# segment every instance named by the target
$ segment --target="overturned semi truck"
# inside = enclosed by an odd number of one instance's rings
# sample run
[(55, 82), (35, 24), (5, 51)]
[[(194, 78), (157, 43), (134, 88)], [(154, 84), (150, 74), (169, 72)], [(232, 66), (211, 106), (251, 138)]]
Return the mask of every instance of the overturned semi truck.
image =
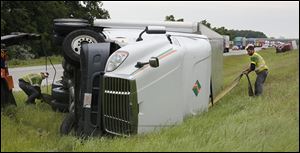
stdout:
[[(210, 103), (217, 94), (221, 91), (223, 82), (222, 74), (223, 64), (223, 37), (200, 23), (174, 22), (134, 22), (97, 19), (92, 23), (79, 19), (54, 19), (54, 40), (62, 49), (65, 59), (63, 66), (65, 70), (61, 86), (55, 86), (52, 90), (56, 95), (60, 92), (68, 96), (54, 96), (53, 103), (59, 104), (63, 103), (68, 107), (68, 113), (60, 128), (62, 134), (68, 134), (73, 128), (78, 135), (84, 136), (99, 135), (112, 135), (129, 136), (135, 134), (149, 132), (159, 128), (181, 123), (185, 117), (207, 111)], [(58, 91), (58, 88), (64, 88), (64, 91)]]

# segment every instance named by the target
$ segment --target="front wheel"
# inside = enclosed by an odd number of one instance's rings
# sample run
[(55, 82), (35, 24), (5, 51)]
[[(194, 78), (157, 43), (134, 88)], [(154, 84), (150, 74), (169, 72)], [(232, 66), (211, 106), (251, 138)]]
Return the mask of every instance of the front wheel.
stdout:
[(103, 42), (105, 41), (103, 37), (98, 33), (94, 31), (86, 29), (78, 29), (80, 30), (76, 30), (68, 34), (65, 38), (63, 42), (63, 52), (65, 57), (67, 61), (75, 65), (75, 66), (79, 66), (80, 59), (80, 55), (81, 49), (82, 44), (87, 43), (98, 43)]
[(71, 131), (75, 124), (75, 113), (73, 112), (71, 112), (68, 114), (67, 115), (63, 121), (60, 127), (60, 134), (63, 135), (68, 135)]

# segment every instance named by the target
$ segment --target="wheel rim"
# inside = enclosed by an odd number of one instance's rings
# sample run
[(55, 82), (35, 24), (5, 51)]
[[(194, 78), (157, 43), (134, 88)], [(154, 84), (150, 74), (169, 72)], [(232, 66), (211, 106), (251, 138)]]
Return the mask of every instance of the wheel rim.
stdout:
[(76, 54), (80, 55), (81, 48), (81, 44), (84, 43), (96, 43), (97, 41), (96, 39), (90, 36), (86, 35), (79, 35), (81, 36), (76, 36), (78, 37), (74, 38), (71, 44), (72, 49)]

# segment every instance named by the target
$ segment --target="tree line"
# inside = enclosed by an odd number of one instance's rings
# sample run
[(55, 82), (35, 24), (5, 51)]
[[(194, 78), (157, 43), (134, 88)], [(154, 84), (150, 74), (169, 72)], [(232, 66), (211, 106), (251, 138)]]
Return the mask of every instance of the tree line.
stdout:
[[(12, 32), (17, 32), (36, 33), (41, 34), (43, 47), (46, 50), (51, 54), (59, 54), (57, 47), (52, 43), (53, 23), (53, 19), (60, 18), (77, 18), (86, 19), (91, 21), (95, 18), (99, 18), (104, 19), (110, 18), (108, 11), (102, 8), (102, 1), (1, 1), (1, 36), (10, 34)], [(38, 42), (29, 42), (32, 49), (29, 51), (37, 57), (44, 55), (43, 51), (38, 47)], [(15, 48), (15, 55), (18, 52)], [(13, 54), (12, 52), (8, 54)]]
[[(52, 40), (53, 28), (53, 19), (60, 18), (77, 18), (86, 19), (91, 22), (95, 18), (106, 19), (110, 18), (109, 12), (102, 7), (103, 3), (100, 1), (1, 1), (1, 36), (10, 34), (12, 32), (17, 32), (36, 33), (40, 34), (42, 38), (41, 42), (44, 49), (50, 54), (60, 54), (59, 50), (56, 45), (54, 45)], [(203, 20), (202, 23), (213, 30), (222, 35), (229, 35), (232, 40), (235, 37), (240, 36), (250, 38), (266, 38), (267, 36), (262, 32), (255, 31), (249, 30), (229, 30), (224, 27), (211, 27), (211, 24), (207, 20)], [(23, 53), (28, 52), (36, 56), (34, 57), (44, 56), (44, 52), (40, 49), (39, 42), (32, 42), (32, 41), (27, 44), (12, 48), (9, 53), (12, 58), (23, 57), (25, 56), (19, 54), (21, 49)], [(169, 15), (165, 17), (165, 21), (173, 21), (182, 22), (185, 20), (183, 18), (175, 19), (174, 15)]]
[(250, 30), (232, 30), (234, 29), (229, 30), (227, 29), (223, 26), (218, 28), (219, 27), (211, 27), (211, 25), (207, 20), (203, 20), (200, 22), (209, 28), (222, 35), (229, 35), (230, 39), (231, 40), (232, 40), (236, 37), (240, 37), (253, 38), (267, 38), (267, 37), (263, 32)]

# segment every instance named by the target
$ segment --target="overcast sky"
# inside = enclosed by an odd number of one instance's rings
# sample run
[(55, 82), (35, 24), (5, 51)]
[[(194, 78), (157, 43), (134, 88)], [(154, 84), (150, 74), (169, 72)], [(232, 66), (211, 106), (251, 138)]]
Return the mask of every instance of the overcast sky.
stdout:
[(228, 29), (243, 30), (251, 30), (264, 32), (269, 37), (273, 37), (277, 38), (281, 37), (290, 38), (299, 38), (299, 1), (289, 1), (291, 2), (283, 1), (265, 2), (255, 1), (249, 2), (243, 1), (239, 2), (221, 1), (220, 2), (214, 1), (209, 2), (203, 1), (103, 1), (103, 8), (109, 11), (111, 19), (123, 20), (146, 21), (163, 21), (167, 15), (174, 15), (175, 19), (184, 18), (184, 21), (192, 22), (199, 21), (206, 19), (214, 27), (219, 27), (223, 26)]

